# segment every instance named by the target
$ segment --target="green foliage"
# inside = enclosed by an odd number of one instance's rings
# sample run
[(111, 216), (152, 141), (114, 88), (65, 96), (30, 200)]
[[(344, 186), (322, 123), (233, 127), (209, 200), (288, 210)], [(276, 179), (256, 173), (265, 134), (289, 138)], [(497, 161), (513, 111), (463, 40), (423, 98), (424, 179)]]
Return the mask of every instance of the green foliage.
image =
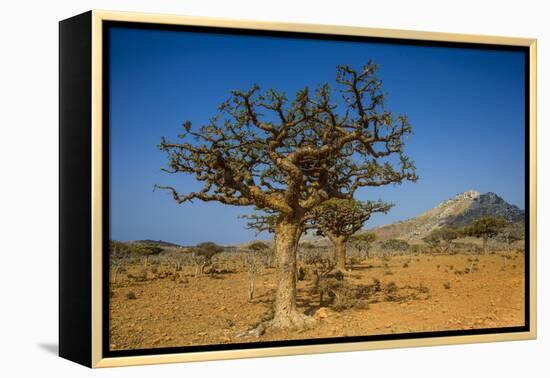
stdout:
[(443, 227), (438, 229), (434, 230), (427, 236), (422, 240), (426, 243), (432, 248), (442, 253), (447, 252), (450, 247), (452, 241), (460, 237), (461, 235), (460, 231), (454, 228), (450, 227)]
[(350, 240), (350, 242), (357, 246), (362, 245), (362, 246), (366, 245), (370, 245), (376, 241), (376, 234), (372, 232), (362, 232), (364, 233), (357, 234), (353, 236)]
[(381, 244), (381, 248), (388, 251), (396, 251), (403, 252), (408, 250), (410, 246), (408, 242), (404, 240), (396, 239), (389, 239)]
[(149, 256), (156, 255), (160, 254), (163, 250), (164, 249), (160, 247), (155, 245), (132, 244), (128, 244), (128, 251), (133, 254), (137, 254), (143, 256)]
[[(277, 214), (276, 238), (284, 238), (284, 228), (298, 230), (304, 225), (306, 215), (331, 198), (352, 199), (358, 188), (383, 186), (418, 180), (414, 163), (404, 152), (405, 141), (413, 131), (406, 115), (394, 115), (384, 104), (384, 92), (377, 76), (378, 65), (371, 61), (357, 70), (341, 64), (336, 69), (335, 85), (323, 84), (312, 91), (306, 86), (299, 90), (292, 99), (274, 89), (263, 91), (256, 85), (247, 90), (233, 90), (229, 98), (218, 107), (218, 114), (206, 117), (208, 121), (197, 127), (186, 120), (176, 142), (161, 138), (159, 149), (167, 154), (166, 173), (190, 175), (203, 184), (201, 189), (183, 193), (173, 186), (155, 185), (155, 189), (167, 190), (178, 204), (198, 200), (207, 202), (212, 201), (234, 206), (251, 206)], [(286, 285), (279, 285), (276, 307), (288, 309), (297, 294)], [(279, 280), (295, 277), (295, 270), (282, 265), (278, 273)], [(295, 254), (297, 237), (280, 253)], [(196, 253), (214, 253), (212, 249), (204, 249), (196, 246)], [(276, 310), (276, 317), (290, 317)]]
[(333, 198), (324, 202), (313, 210), (309, 215), (309, 219), (306, 223), (306, 229), (316, 229), (319, 235), (349, 238), (363, 227), (364, 223), (369, 220), (373, 213), (387, 213), (394, 204), (382, 202), (381, 200), (375, 201), (359, 201), (352, 199), (343, 199)]
[(161, 247), (179, 247), (179, 245), (161, 240), (157, 240), (145, 239), (143, 240), (139, 240), (135, 241), (136, 244), (140, 244), (153, 245)]
[(488, 216), (486, 217), (481, 217), (475, 220), (469, 225), (462, 230), (465, 235), (482, 238), (483, 242), (483, 250), (485, 254), (487, 250), (487, 243), (488, 239), (496, 236), (509, 224), (504, 218)]
[[(177, 204), (195, 200), (215, 201), (234, 206), (252, 206), (290, 216), (306, 213), (330, 198), (352, 198), (356, 190), (362, 187), (380, 186), (418, 180), (414, 162), (404, 154), (404, 142), (413, 131), (406, 115), (395, 115), (384, 106), (384, 93), (381, 80), (377, 77), (378, 66), (371, 62), (358, 69), (343, 65), (337, 67), (334, 87), (328, 84), (320, 85), (313, 91), (303, 86), (292, 99), (274, 89), (263, 91), (256, 85), (247, 90), (232, 90), (229, 99), (218, 107), (218, 114), (212, 116), (201, 126), (191, 125), (190, 121), (185, 121), (176, 142), (162, 138), (158, 148), (167, 154), (168, 163), (163, 172), (190, 175), (203, 184), (203, 189), (185, 194), (170, 186), (158, 185), (154, 187), (169, 191)], [(303, 220), (294, 217), (297, 223)]]
[(212, 257), (224, 251), (224, 247), (220, 246), (213, 242), (204, 242), (197, 245), (190, 250), (195, 256), (199, 256), (204, 257), (209, 262), (212, 258)]
[(488, 216), (486, 217), (481, 217), (475, 220), (469, 225), (464, 228), (464, 233), (469, 236), (477, 237), (485, 239), (494, 237), (500, 233), (508, 224), (508, 223), (504, 218)]
[(248, 245), (248, 248), (254, 251), (263, 251), (269, 249), (270, 247), (267, 243), (260, 241), (254, 241)]
[(353, 235), (350, 239), (349, 244), (358, 251), (363, 258), (369, 258), (369, 251), (372, 245), (376, 239), (376, 234), (369, 232), (365, 232)]
[(111, 260), (120, 260), (128, 256), (130, 252), (130, 249), (126, 243), (121, 242), (113, 240), (109, 240), (109, 255)]

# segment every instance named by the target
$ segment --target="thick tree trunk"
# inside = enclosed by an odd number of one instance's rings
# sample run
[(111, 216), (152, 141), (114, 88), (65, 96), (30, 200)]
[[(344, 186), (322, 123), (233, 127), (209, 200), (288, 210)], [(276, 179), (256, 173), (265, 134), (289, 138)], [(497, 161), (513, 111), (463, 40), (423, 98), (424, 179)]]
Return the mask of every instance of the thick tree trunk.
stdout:
[(296, 278), (297, 256), (297, 245), (301, 231), (299, 221), (291, 218), (281, 217), (275, 229), (275, 256), (277, 287), (275, 302), (274, 315), (271, 326), (277, 328), (303, 328), (306, 324), (306, 316), (298, 312), (296, 304)]
[(337, 238), (334, 240), (335, 250), (335, 255), (336, 269), (340, 270), (341, 271), (345, 271), (346, 257), (346, 240), (343, 238)]
[(340, 271), (345, 272), (346, 257), (346, 248), (347, 240), (345, 237), (339, 236), (332, 234), (327, 233), (327, 235), (333, 244), (335, 249), (335, 268)]

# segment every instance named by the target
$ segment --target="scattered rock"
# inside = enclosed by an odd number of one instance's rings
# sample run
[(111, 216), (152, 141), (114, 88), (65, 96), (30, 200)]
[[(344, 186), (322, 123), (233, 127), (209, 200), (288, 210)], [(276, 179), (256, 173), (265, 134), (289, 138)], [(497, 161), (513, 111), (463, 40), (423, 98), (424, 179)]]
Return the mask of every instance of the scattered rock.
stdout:
[(327, 308), (323, 307), (321, 307), (315, 312), (314, 317), (318, 319), (324, 319), (328, 317), (329, 316)]

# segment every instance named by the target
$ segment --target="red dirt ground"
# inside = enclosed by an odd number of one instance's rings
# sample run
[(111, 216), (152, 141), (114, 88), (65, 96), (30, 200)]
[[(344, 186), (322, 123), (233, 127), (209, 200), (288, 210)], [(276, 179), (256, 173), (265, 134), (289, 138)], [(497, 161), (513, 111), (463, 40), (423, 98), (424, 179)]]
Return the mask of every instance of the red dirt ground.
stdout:
[[(296, 331), (268, 331), (260, 337), (236, 337), (240, 332), (253, 328), (269, 313), (276, 289), (273, 269), (268, 269), (256, 278), (255, 300), (247, 302), (247, 272), (240, 272), (213, 276), (205, 275), (195, 277), (191, 268), (186, 268), (187, 284), (167, 279), (156, 279), (136, 283), (124, 278), (111, 286), (110, 313), (110, 350), (119, 350), (295, 339), (304, 339), (362, 335), (519, 326), (524, 324), (524, 266), (522, 254), (514, 254), (504, 266), (502, 257), (497, 254), (478, 256), (477, 271), (464, 273), (465, 269), (471, 266), (470, 255), (459, 254), (446, 256), (432, 256), (394, 257), (387, 261), (372, 259), (352, 268), (349, 283), (370, 285), (376, 277), (384, 285), (394, 281), (400, 294), (406, 294), (404, 287), (426, 288), (414, 298), (394, 301), (383, 300), (371, 304), (365, 309), (349, 309), (338, 312), (328, 308), (319, 309), (319, 296), (310, 294), (311, 281), (299, 281), (298, 286), (298, 305), (300, 310), (314, 316), (319, 322), (311, 329)], [(126, 298), (131, 291), (137, 299)]]

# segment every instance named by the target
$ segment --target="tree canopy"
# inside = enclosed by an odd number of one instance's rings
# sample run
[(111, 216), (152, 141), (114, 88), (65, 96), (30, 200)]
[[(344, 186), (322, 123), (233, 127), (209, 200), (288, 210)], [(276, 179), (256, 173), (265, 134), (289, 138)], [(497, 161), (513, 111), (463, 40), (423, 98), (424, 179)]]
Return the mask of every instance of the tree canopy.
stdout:
[(423, 238), (423, 241), (427, 243), (432, 249), (436, 250), (441, 253), (445, 253), (449, 250), (452, 241), (460, 237), (461, 234), (459, 230), (451, 227), (446, 226), (441, 228), (434, 230), (427, 236)]
[[(405, 115), (395, 116), (384, 108), (384, 96), (381, 90), (381, 83), (376, 76), (377, 66), (371, 62), (358, 71), (348, 66), (337, 66), (336, 91), (332, 91), (328, 83), (312, 91), (305, 86), (291, 102), (284, 93), (271, 89), (264, 92), (256, 85), (246, 91), (232, 91), (230, 98), (219, 106), (219, 113), (203, 126), (196, 128), (188, 121), (184, 122), (178, 143), (162, 138), (159, 148), (167, 153), (169, 162), (166, 172), (191, 174), (204, 185), (200, 191), (182, 194), (170, 186), (156, 186), (170, 191), (178, 203), (194, 200), (215, 201), (231, 205), (244, 206), (252, 205), (262, 209), (270, 209), (286, 215), (312, 209), (324, 201), (333, 197), (350, 199), (358, 188), (368, 186), (379, 186), (417, 179), (414, 163), (403, 152), (404, 138), (413, 131)], [(343, 105), (332, 98), (339, 93)]]
[(385, 250), (392, 251), (399, 251), (403, 252), (408, 250), (410, 246), (408, 242), (404, 240), (398, 239), (390, 239), (385, 241), (381, 244), (381, 248)]
[(364, 232), (357, 234), (353, 235), (350, 241), (360, 247), (364, 245), (369, 245), (376, 241), (376, 234), (372, 232)]
[(475, 237), (482, 238), (483, 242), (483, 249), (485, 253), (487, 249), (487, 243), (488, 239), (497, 236), (508, 224), (507, 220), (500, 217), (487, 216), (485, 217), (481, 217), (474, 220), (469, 225), (464, 228), (464, 232), (466, 235)]
[(269, 249), (270, 247), (267, 243), (260, 241), (254, 241), (248, 245), (248, 248), (254, 251), (263, 251)]
[(466, 235), (483, 238), (490, 238), (495, 236), (509, 224), (504, 218), (488, 216), (476, 219), (470, 224), (464, 228), (464, 232)]
[(221, 246), (220, 246), (213, 242), (204, 242), (198, 244), (190, 250), (196, 256), (201, 256), (209, 260), (215, 255), (221, 253), (225, 249)]
[(132, 244), (133, 245), (129, 245), (129, 252), (144, 256), (149, 256), (156, 255), (160, 254), (163, 250), (163, 248), (156, 246), (152, 245)]
[(413, 132), (406, 115), (396, 115), (385, 108), (381, 81), (376, 77), (377, 65), (370, 61), (359, 70), (343, 64), (337, 67), (334, 88), (325, 83), (314, 90), (304, 87), (290, 100), (284, 92), (271, 89), (264, 91), (256, 84), (246, 91), (234, 90), (228, 99), (218, 107), (218, 113), (202, 126), (196, 127), (186, 120), (183, 124), (181, 132), (176, 140), (161, 139), (159, 148), (167, 154), (168, 164), (163, 170), (168, 173), (190, 175), (203, 185), (200, 190), (182, 193), (175, 186), (161, 185), (154, 186), (168, 191), (178, 204), (195, 200), (213, 201), (236, 206), (254, 206), (275, 216), (273, 223), (275, 234), (275, 256), (277, 272), (277, 288), (272, 326), (284, 328), (303, 325), (306, 318), (296, 310), (296, 250), (306, 217), (316, 207), (333, 198), (351, 200), (358, 189), (364, 187), (375, 187), (417, 180), (415, 165), (404, 152), (404, 140)]
[(361, 201), (341, 199), (331, 199), (318, 206), (312, 211), (308, 221), (309, 227), (317, 230), (319, 235), (325, 235), (330, 237), (340, 237), (346, 240), (362, 228), (365, 222), (370, 219), (373, 213), (387, 213), (394, 204), (386, 203), (379, 201)]

